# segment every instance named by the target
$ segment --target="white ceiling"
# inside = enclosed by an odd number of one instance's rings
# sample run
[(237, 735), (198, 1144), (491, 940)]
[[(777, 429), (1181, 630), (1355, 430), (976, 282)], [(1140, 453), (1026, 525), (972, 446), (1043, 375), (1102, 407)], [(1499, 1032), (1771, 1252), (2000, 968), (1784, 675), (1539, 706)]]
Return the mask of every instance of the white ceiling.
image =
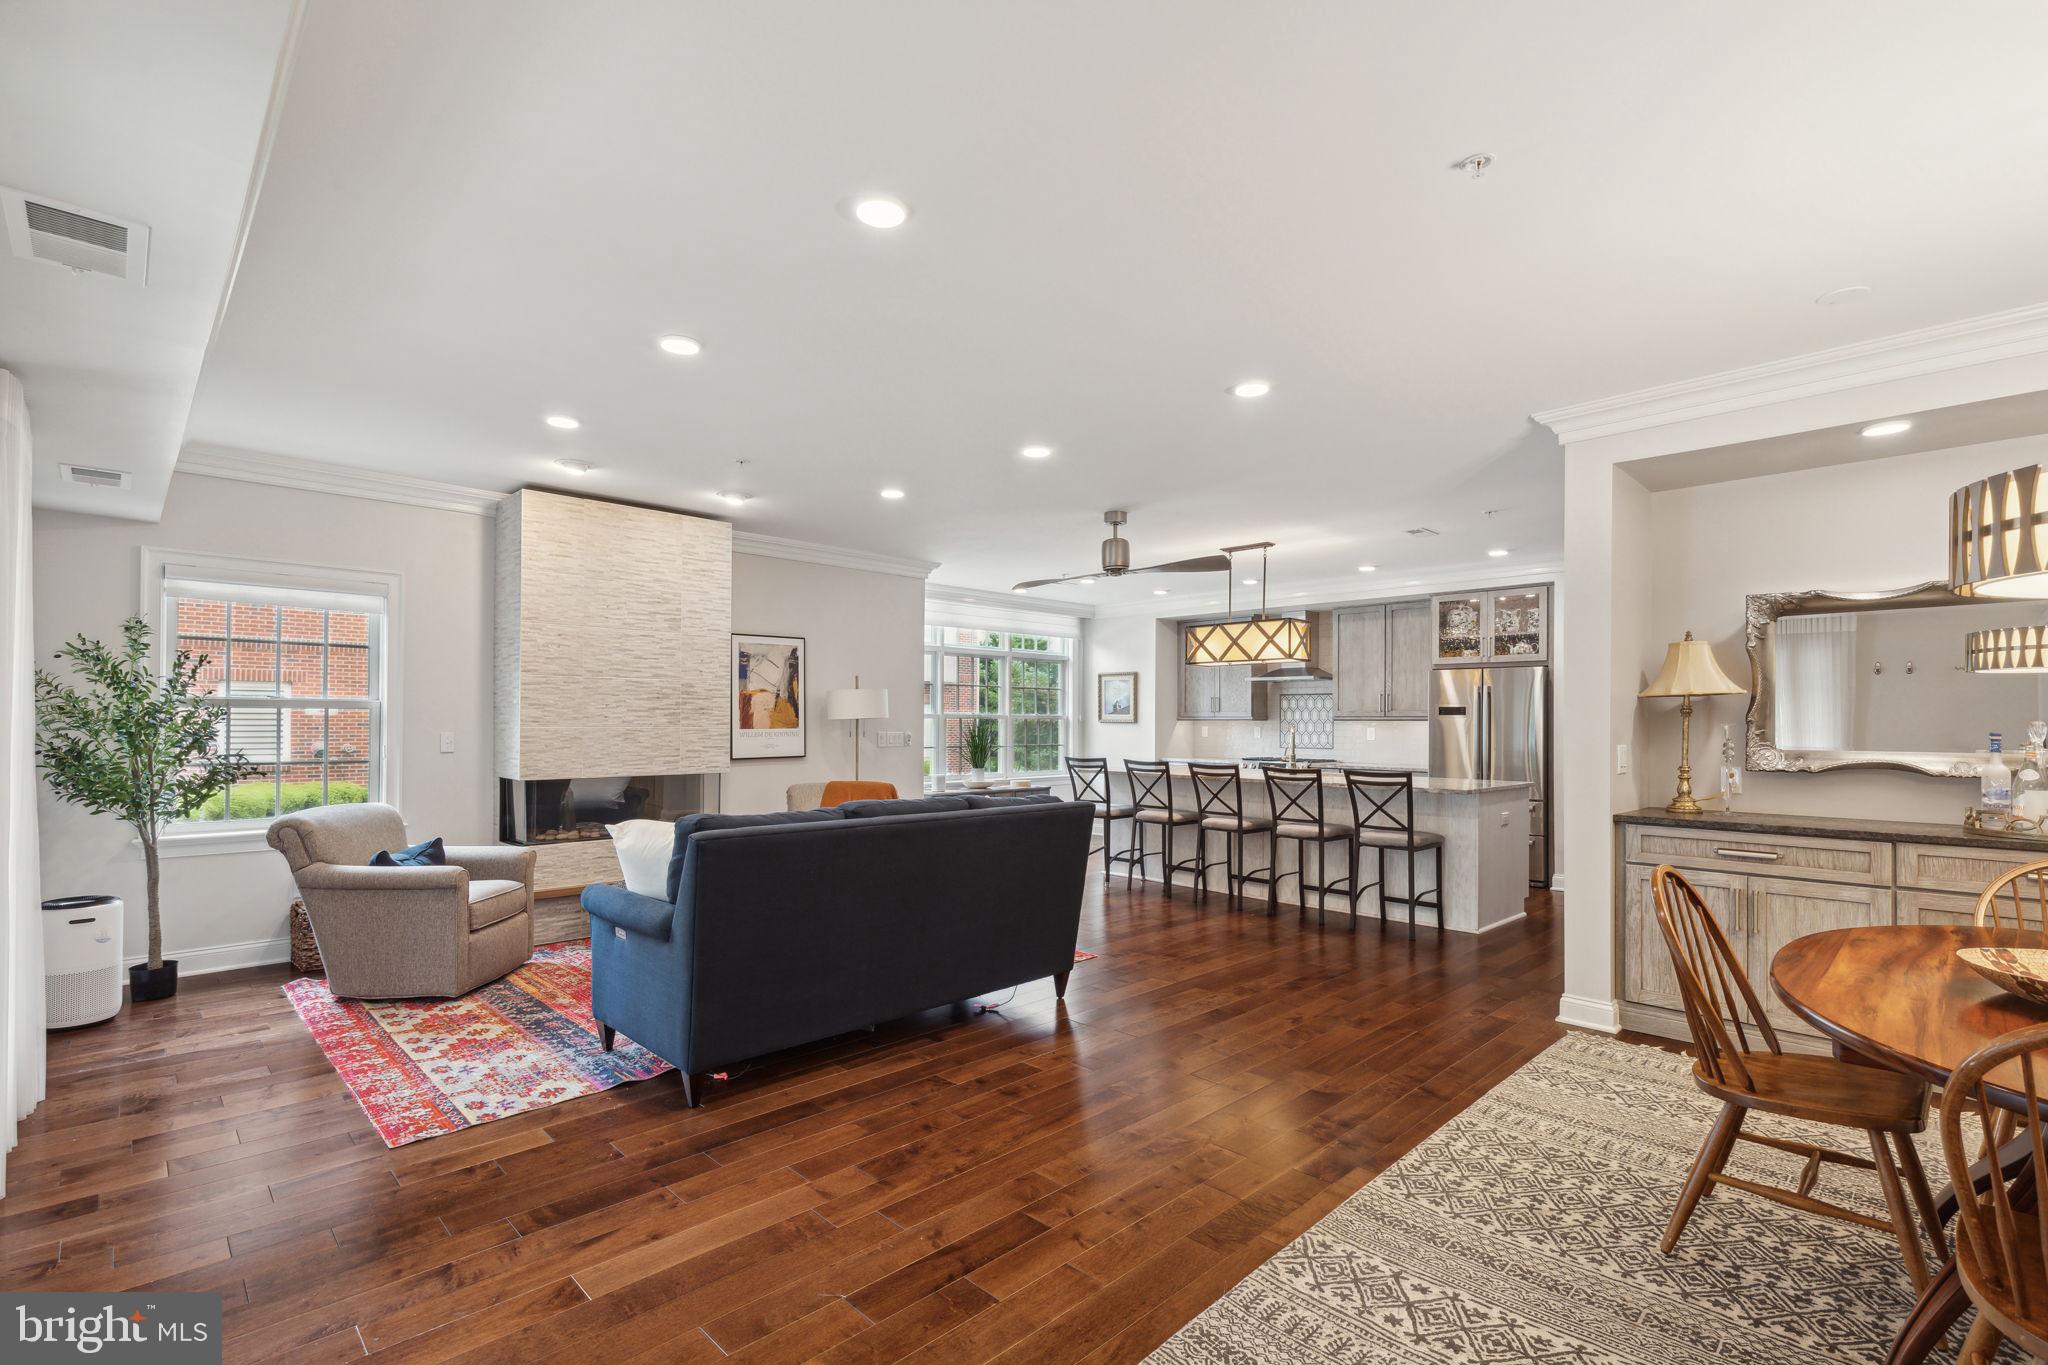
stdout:
[[(942, 562), (936, 580), (983, 588), (1092, 566), (1104, 507), (1126, 507), (1137, 564), (1271, 538), (1276, 587), (1384, 566), (1377, 579), (1498, 570), (1560, 556), (1561, 457), (1529, 412), (2048, 299), (2048, 178), (2041, 174), (2048, 8), (2028, 0), (1933, 7), (1909, 0), (1353, 5), (1195, 0), (805, 5), (312, 0), (241, 272), (192, 409), (190, 439), (483, 486), (570, 485), (555, 456), (599, 465), (575, 489), (714, 512), (739, 457), (757, 501), (731, 516), (748, 530)], [(893, 235), (856, 227), (836, 210), (845, 195), (879, 189), (904, 197), (915, 216)], [(1148, 599), (1159, 581), (1134, 578), (1064, 594), (1082, 602)], [(678, 361), (652, 347), (665, 331), (700, 337), (704, 354)], [(1270, 398), (1237, 401), (1225, 386), (1254, 374), (1274, 382)], [(1872, 286), (1861, 302), (1818, 307), (1815, 296), (1850, 283)], [(1447, 167), (1479, 150), (1498, 160), (1478, 181)], [(583, 419), (570, 435), (540, 424), (550, 410)], [(1033, 440), (1058, 448), (1044, 463), (1016, 457)], [(1167, 581), (1207, 598), (1216, 581)]]
[[(14, 371), (25, 389), (34, 437), (36, 505), (153, 519), (161, 507), (210, 334), (229, 279), (255, 161), (293, 8), (283, 0), (0, 0), (0, 184), (152, 228), (146, 284), (72, 272), (45, 262), (15, 258), (0, 231), (0, 367)], [(126, 490), (92, 489), (59, 481), (59, 463), (113, 466), (133, 475)]]

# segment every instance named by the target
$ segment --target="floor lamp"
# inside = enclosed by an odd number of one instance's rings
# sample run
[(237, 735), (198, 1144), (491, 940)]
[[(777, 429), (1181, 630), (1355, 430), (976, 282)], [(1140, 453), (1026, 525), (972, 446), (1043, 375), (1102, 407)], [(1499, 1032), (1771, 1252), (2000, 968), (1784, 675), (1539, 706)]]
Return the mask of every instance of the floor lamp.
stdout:
[(854, 737), (854, 779), (859, 781), (861, 722), (867, 719), (886, 719), (889, 715), (889, 693), (887, 689), (865, 689), (860, 686), (860, 677), (856, 675), (853, 688), (828, 691), (825, 700), (825, 719), (852, 721)]

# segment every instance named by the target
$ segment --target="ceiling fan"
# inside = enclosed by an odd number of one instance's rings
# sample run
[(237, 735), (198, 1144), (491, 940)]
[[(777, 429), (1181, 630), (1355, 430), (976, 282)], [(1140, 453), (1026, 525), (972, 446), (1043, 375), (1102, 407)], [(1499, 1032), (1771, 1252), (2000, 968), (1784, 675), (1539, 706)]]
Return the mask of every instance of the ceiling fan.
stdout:
[(1127, 513), (1121, 509), (1104, 512), (1103, 521), (1112, 527), (1112, 535), (1101, 544), (1101, 567), (1098, 571), (1025, 581), (1014, 585), (1013, 590), (1020, 592), (1032, 588), (1104, 576), (1114, 577), (1128, 574), (1217, 572), (1229, 570), (1231, 562), (1227, 554), (1215, 554), (1137, 568), (1131, 567), (1130, 543), (1122, 538), (1118, 529), (1127, 521)]

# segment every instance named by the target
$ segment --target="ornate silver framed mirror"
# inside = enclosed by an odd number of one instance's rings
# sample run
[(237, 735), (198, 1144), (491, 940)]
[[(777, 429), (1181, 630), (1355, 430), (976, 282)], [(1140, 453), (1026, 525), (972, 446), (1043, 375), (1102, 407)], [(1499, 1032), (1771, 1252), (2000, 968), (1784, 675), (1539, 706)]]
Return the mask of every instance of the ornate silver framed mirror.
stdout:
[(1887, 592), (1843, 593), (1823, 591), (1759, 594), (1746, 597), (1745, 641), (1752, 669), (1745, 766), (1753, 772), (1818, 772), (1844, 768), (1889, 767), (1954, 778), (1973, 778), (1984, 759), (1987, 731), (2003, 731), (2008, 753), (2020, 749), (2029, 723), (2048, 715), (2048, 689), (2041, 674), (1970, 673), (1965, 666), (1965, 639), (1969, 632), (2039, 623), (2044, 604), (1964, 598), (1952, 592), (1944, 581)]

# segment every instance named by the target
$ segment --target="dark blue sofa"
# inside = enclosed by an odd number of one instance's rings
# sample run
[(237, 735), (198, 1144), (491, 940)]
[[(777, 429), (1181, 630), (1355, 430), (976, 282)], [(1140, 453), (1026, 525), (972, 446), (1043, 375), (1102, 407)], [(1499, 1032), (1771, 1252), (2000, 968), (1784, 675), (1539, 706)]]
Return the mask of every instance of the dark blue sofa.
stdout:
[(605, 884), (586, 888), (581, 902), (592, 918), (593, 1010), (607, 1051), (619, 1031), (677, 1067), (689, 1105), (698, 1103), (701, 1076), (754, 1057), (1050, 976), (1062, 997), (1073, 962), (1094, 806), (1045, 798), (942, 796), (923, 800), (858, 802), (828, 810), (750, 816), (698, 815), (678, 820), (666, 902)]

